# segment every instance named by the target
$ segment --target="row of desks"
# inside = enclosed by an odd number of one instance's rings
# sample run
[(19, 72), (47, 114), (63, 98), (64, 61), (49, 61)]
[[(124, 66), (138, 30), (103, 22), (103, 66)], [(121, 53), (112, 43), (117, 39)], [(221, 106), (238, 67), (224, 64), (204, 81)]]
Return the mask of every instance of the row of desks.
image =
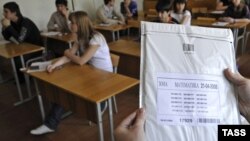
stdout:
[[(228, 24), (224, 26), (222, 26), (214, 25), (215, 22), (219, 22), (218, 20), (214, 21), (206, 20), (202, 20), (192, 19), (191, 21), (191, 25), (196, 26), (210, 27), (219, 28), (227, 28), (232, 29), (234, 38), (234, 43), (235, 49), (237, 52), (238, 40), (238, 39), (242, 38), (244, 39), (243, 35), (244, 37), (246, 30), (246, 29), (249, 23), (250, 22), (240, 22)], [(153, 20), (145, 17), (136, 17), (138, 18), (134, 18), (128, 19), (127, 23), (132, 27), (139, 28), (140, 30), (140, 25), (141, 21), (151, 21)], [(242, 37), (239, 36), (239, 30), (242, 29), (243, 33), (242, 32)], [(242, 48), (242, 54), (244, 51), (244, 43), (243, 41)]]
[[(40, 72), (26, 73), (26, 82), (28, 91), (30, 92), (28, 75), (34, 78), (36, 90), (40, 107), (42, 118), (44, 119), (45, 116), (43, 108), (43, 103), (40, 95), (43, 95), (49, 99), (50, 101), (58, 103), (64, 107), (78, 113), (89, 120), (94, 122), (98, 124), (99, 134), (99, 140), (103, 141), (104, 139), (101, 110), (100, 103), (104, 101), (108, 101), (109, 109), (109, 116), (110, 130), (111, 140), (114, 141), (113, 132), (113, 118), (112, 105), (111, 98), (116, 95), (134, 86), (138, 85), (139, 80), (126, 76), (109, 72), (104, 71), (87, 65), (79, 66), (72, 63), (69, 63), (65, 65), (64, 64), (63, 68), (52, 73)], [(40, 51), (44, 49), (38, 46), (26, 43), (17, 44), (11, 43), (8, 43), (0, 45), (0, 56), (7, 59), (11, 59), (14, 74), (18, 90), (19, 97), (20, 101), (15, 105), (25, 102), (22, 93), (16, 72), (17, 72), (14, 61), (14, 57), (21, 57), (23, 67), (25, 67), (23, 56), (30, 53)]]

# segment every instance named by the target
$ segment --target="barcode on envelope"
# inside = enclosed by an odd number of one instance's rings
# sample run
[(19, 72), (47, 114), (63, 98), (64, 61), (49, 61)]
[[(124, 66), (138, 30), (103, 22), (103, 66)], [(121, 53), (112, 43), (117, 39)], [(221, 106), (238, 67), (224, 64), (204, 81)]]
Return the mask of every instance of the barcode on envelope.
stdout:
[(220, 119), (214, 118), (199, 118), (198, 121), (200, 123), (220, 123)]
[(194, 45), (192, 44), (183, 44), (183, 51), (186, 52), (194, 52)]

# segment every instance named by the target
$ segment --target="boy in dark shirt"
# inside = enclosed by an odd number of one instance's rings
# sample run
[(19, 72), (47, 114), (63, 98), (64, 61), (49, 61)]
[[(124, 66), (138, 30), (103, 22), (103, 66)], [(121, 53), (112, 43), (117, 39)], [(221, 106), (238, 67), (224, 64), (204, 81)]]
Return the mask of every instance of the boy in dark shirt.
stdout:
[(220, 18), (220, 20), (231, 23), (240, 22), (249, 22), (250, 14), (248, 7), (248, 6), (243, 3), (241, 3), (241, 0), (232, 0), (232, 2), (233, 4), (229, 6), (228, 7), (225, 11), (223, 16), (225, 17)]
[(179, 22), (177, 20), (170, 16), (170, 11), (172, 7), (174, 0), (159, 0), (156, 5), (156, 9), (158, 13), (159, 17), (159, 19), (153, 22), (169, 23), (175, 24), (179, 24)]
[(4, 5), (4, 19), (2, 19), (2, 25), (3, 29), (2, 30), (2, 34), (6, 40), (10, 40), (12, 36), (16, 41), (21, 42), (26, 42), (38, 45), (42, 45), (42, 39), (40, 35), (40, 33), (37, 27), (30, 19), (23, 17), (21, 13), (18, 5), (14, 2), (9, 2), (5, 4)]
[(231, 0), (217, 0), (216, 6), (216, 10), (224, 11), (224, 10), (228, 8), (228, 6), (232, 5), (232, 4)]
[[(2, 27), (2, 34), (5, 39), (17, 43), (25, 42), (41, 46), (42, 44), (42, 39), (39, 31), (37, 27), (30, 19), (23, 17), (21, 13), (18, 5), (14, 2), (9, 2), (5, 4), (4, 3), (3, 9), (4, 7), (4, 17), (1, 21)], [(34, 58), (42, 55), (42, 52), (38, 52), (36, 53), (28, 54), (24, 56), (24, 60), (26, 61), (32, 58)], [(21, 62), (19, 57), (15, 57), (14, 59), (17, 70), (18, 70), (22, 67)], [(19, 79), (21, 83), (24, 81), (23, 74), (19, 71), (17, 71)]]

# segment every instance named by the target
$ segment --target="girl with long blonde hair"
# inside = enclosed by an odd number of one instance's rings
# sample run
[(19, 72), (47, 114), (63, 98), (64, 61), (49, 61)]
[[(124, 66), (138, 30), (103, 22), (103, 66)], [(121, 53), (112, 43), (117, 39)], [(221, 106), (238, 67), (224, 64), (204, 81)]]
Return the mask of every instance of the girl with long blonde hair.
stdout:
[[(91, 20), (89, 18), (87, 13), (83, 11), (79, 11), (70, 14), (69, 19), (71, 23), (70, 27), (72, 32), (77, 34), (77, 40), (74, 44), (72, 48), (65, 50), (64, 56), (59, 59), (53, 64), (48, 66), (47, 69), (48, 72), (52, 72), (56, 68), (66, 63), (71, 61), (79, 65), (89, 64), (99, 69), (105, 70), (111, 72), (112, 72), (112, 64), (111, 60), (108, 46), (106, 41), (102, 34), (94, 30)], [(48, 117), (46, 117), (44, 124), (35, 129), (29, 132), (34, 135), (39, 135), (47, 133), (54, 132), (56, 129), (64, 112), (64, 110), (61, 106), (54, 103), (51, 111)], [(104, 110), (107, 105), (107, 102), (102, 102), (101, 105), (101, 109)], [(79, 50), (80, 55), (76, 55)]]

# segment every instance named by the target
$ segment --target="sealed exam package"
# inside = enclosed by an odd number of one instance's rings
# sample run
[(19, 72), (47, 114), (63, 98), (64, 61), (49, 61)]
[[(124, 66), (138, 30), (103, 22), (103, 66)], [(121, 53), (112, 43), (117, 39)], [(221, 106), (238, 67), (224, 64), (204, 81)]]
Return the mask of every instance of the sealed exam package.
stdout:
[(141, 55), (140, 84), (140, 105), (145, 108), (146, 112), (145, 132), (147, 141), (217, 141), (217, 124), (240, 124), (240, 116), (237, 105), (237, 100), (234, 94), (234, 88), (225, 77), (223, 73), (224, 69), (229, 68), (234, 72), (236, 71), (235, 60), (235, 54), (233, 42), (233, 35), (231, 29), (209, 28), (177, 25), (173, 24), (141, 22)]

